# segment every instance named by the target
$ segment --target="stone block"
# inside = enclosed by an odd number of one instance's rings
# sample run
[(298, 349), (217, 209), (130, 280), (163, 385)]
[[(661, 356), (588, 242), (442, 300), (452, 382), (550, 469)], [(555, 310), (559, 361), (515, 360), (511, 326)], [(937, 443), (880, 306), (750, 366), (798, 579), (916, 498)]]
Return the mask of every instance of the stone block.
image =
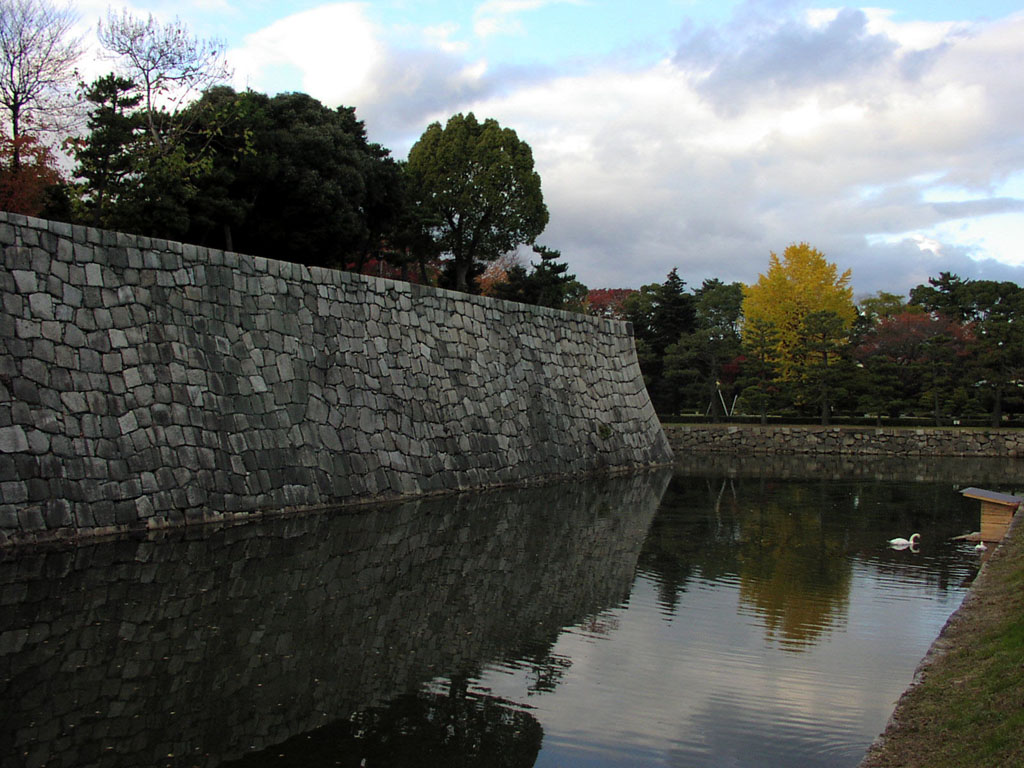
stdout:
[(38, 430), (31, 430), (27, 432), (28, 446), (29, 453), (36, 455), (42, 455), (49, 453), (51, 442), (50, 438), (44, 431)]
[(117, 424), (121, 435), (129, 435), (140, 427), (136, 415), (132, 410), (117, 419)]
[(0, 482), (0, 505), (11, 505), (22, 504), (28, 500), (28, 490), (25, 482), (17, 480), (11, 480), (4, 482)]
[(27, 451), (29, 447), (28, 439), (25, 431), (23, 427), (19, 425), (0, 427), (0, 453), (15, 453)]
[(44, 530), (46, 526), (41, 507), (37, 505), (23, 507), (18, 510), (18, 526), (22, 531), (29, 532)]
[(28, 269), (12, 269), (11, 274), (14, 280), (17, 292), (24, 294), (35, 294), (38, 290), (39, 281), (36, 272)]
[(116, 515), (113, 501), (109, 499), (102, 499), (89, 506), (94, 520), (93, 525), (101, 528), (113, 526), (116, 521)]
[(45, 526), (49, 529), (67, 528), (73, 526), (74, 522), (70, 504), (67, 500), (58, 498), (50, 501), (45, 507), (43, 513)]

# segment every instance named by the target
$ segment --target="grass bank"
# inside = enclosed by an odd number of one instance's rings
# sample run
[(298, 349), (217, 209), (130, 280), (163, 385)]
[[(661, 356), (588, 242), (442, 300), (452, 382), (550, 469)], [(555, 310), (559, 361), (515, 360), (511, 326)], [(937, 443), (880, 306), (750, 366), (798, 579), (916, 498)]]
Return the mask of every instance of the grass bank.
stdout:
[(1019, 514), (1005, 538), (983, 567), (962, 607), (953, 615), (925, 659), (911, 688), (903, 695), (885, 732), (869, 751), (860, 768), (973, 768), (983, 766), (1024, 766), (1024, 525)]

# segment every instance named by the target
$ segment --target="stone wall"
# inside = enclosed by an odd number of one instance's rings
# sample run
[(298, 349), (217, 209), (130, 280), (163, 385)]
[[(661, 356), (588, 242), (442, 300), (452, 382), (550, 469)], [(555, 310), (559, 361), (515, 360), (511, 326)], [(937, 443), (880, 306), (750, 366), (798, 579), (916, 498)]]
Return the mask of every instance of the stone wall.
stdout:
[(673, 468), (681, 474), (702, 476), (738, 478), (769, 478), (794, 480), (841, 481), (857, 480), (911, 482), (950, 483), (958, 487), (977, 486), (987, 488), (1014, 489), (1024, 488), (1024, 461), (1017, 458), (867, 455), (809, 453), (787, 454), (717, 452), (677, 453)]
[(821, 454), (851, 456), (895, 456), (1024, 458), (1024, 430), (1012, 430), (842, 427), (784, 427), (749, 425), (694, 425), (668, 424), (663, 428), (673, 449), (677, 454), (704, 453), (784, 454)]
[[(214, 766), (382, 706), (439, 678), (451, 680), (476, 676), (487, 663), (510, 659), (540, 677), (562, 658), (552, 651), (560, 631), (623, 601), (629, 594), (641, 546), (672, 473), (660, 471), (583, 480), (544, 488), (506, 489), (336, 512), (300, 514), (233, 525), (215, 524), (192, 530), (152, 531), (117, 538), (27, 549), (0, 562), (0, 676), (6, 683), (0, 705), (0, 766)], [(332, 744), (331, 755), (344, 754), (343, 745)], [(279, 764), (277, 750), (266, 759)]]
[(0, 541), (176, 524), (268, 509), (459, 490), (670, 462), (672, 455), (643, 385), (629, 324), (505, 302), (403, 283), (0, 213)]

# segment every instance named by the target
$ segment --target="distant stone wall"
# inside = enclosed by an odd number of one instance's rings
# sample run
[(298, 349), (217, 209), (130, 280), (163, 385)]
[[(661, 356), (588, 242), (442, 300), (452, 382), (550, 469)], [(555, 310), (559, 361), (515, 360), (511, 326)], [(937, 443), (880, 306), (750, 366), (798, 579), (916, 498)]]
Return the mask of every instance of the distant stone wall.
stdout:
[(665, 432), (674, 451), (679, 454), (705, 453), (788, 454), (826, 454), (850, 456), (923, 456), (1024, 458), (1024, 430), (996, 430), (908, 428), (832, 427), (793, 426), (787, 427), (748, 425), (691, 425), (665, 424)]
[(673, 458), (642, 381), (629, 324), (335, 271), (0, 213), (0, 541), (167, 525), (281, 508), (469, 489), (603, 470), (664, 464)]
[(717, 477), (754, 478), (830, 481), (865, 480), (876, 481), (949, 483), (964, 486), (972, 485), (1003, 490), (1024, 489), (1024, 460), (1019, 458), (991, 457), (900, 456), (876, 454), (855, 454), (793, 453), (783, 454), (740, 452), (693, 452), (677, 454), (674, 469), (685, 474)]

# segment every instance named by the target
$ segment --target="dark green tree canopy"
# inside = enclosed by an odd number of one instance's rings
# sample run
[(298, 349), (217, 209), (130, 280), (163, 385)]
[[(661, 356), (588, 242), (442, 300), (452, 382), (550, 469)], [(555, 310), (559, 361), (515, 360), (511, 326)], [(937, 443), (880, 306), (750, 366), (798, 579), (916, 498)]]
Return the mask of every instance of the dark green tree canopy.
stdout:
[(135, 233), (180, 239), (192, 237), (191, 215), (200, 186), (206, 184), (215, 159), (214, 141), (227, 129), (228, 115), (213, 109), (213, 102), (204, 97), (181, 112), (163, 113), (156, 120), (150, 116), (138, 84), (130, 78), (110, 74), (82, 87), (82, 92), (90, 107), (87, 135), (74, 141), (74, 151), (82, 218), (93, 224)]
[(210, 146), (211, 163), (190, 201), (190, 241), (317, 266), (358, 268), (370, 253), (376, 251), (401, 210), (401, 170), (385, 148), (368, 141), (364, 126), (351, 107), (330, 108), (304, 93), (285, 93), (271, 97), (251, 91), (238, 93), (227, 87), (210, 88), (192, 108), (201, 113), (193, 117), (197, 138)]
[(82, 86), (82, 94), (91, 107), (87, 125), (89, 134), (75, 143), (74, 154), (77, 164), (75, 175), (81, 180), (79, 197), (82, 207), (82, 217), (93, 226), (117, 226), (109, 217), (110, 212), (133, 187), (131, 179), (136, 170), (136, 158), (132, 151), (145, 126), (138, 108), (142, 100), (132, 80), (112, 74), (96, 79), (90, 86)]
[(475, 262), (492, 260), (522, 244), (532, 244), (548, 223), (548, 212), (543, 200), (540, 178), (535, 171), (531, 148), (511, 129), (502, 127), (492, 118), (479, 123), (473, 113), (453, 115), (444, 128), (438, 123), (431, 124), (410, 151), (407, 167), (412, 203), (418, 208), (441, 253), (449, 255), (454, 264), (455, 289), (467, 290), (467, 274)]
[(343, 107), (332, 110), (306, 94), (290, 93), (268, 98), (254, 94), (257, 104), (252, 116), (260, 128), (254, 132), (253, 154), (246, 156), (238, 171), (239, 191), (246, 190), (252, 205), (235, 241), (239, 250), (321, 266), (343, 266), (346, 259), (363, 245), (368, 232), (361, 209), (367, 193), (362, 154), (368, 150), (361, 122), (354, 119), (354, 110)]
[(694, 331), (697, 316), (694, 296), (686, 291), (686, 283), (678, 274), (678, 270), (674, 267), (668, 274), (664, 283), (645, 285), (636, 293), (629, 296), (624, 302), (625, 317), (633, 324), (636, 338), (649, 344), (659, 356), (683, 334)]
[(740, 337), (738, 327), (743, 297), (743, 286), (739, 283), (726, 284), (717, 279), (707, 279), (693, 294), (696, 316), (694, 328), (681, 333), (675, 342), (665, 349), (663, 376), (673, 384), (680, 408), (706, 409), (707, 413), (714, 418), (731, 410), (725, 400), (731, 403), (735, 395), (733, 379), (738, 368), (734, 361), (740, 354)]
[(655, 408), (661, 413), (676, 413), (681, 405), (679, 386), (665, 376), (665, 360), (667, 350), (684, 336), (691, 333), (696, 329), (697, 315), (694, 295), (686, 291), (686, 283), (678, 274), (678, 270), (674, 267), (668, 274), (664, 283), (644, 285), (639, 291), (628, 296), (623, 302), (623, 309), (626, 319), (632, 323), (640, 366)]
[(929, 312), (940, 312), (961, 322), (967, 319), (966, 306), (967, 301), (966, 290), (969, 281), (965, 281), (957, 275), (946, 272), (940, 272), (939, 278), (928, 278), (929, 286), (919, 285), (910, 291), (910, 304), (920, 307)]
[(586, 288), (576, 280), (575, 275), (568, 273), (568, 263), (557, 261), (561, 256), (559, 251), (535, 244), (532, 250), (540, 256), (540, 263), (531, 263), (532, 271), (528, 271), (523, 265), (515, 265), (509, 269), (505, 281), (496, 285), (493, 292), (494, 297), (518, 302), (557, 309), (565, 309), (575, 305), (580, 305), (587, 292)]
[(698, 328), (712, 329), (723, 338), (728, 338), (730, 342), (739, 342), (739, 325), (742, 314), (743, 284), (736, 282), (727, 284), (716, 278), (704, 280), (702, 286), (694, 291), (696, 303), (696, 319)]

